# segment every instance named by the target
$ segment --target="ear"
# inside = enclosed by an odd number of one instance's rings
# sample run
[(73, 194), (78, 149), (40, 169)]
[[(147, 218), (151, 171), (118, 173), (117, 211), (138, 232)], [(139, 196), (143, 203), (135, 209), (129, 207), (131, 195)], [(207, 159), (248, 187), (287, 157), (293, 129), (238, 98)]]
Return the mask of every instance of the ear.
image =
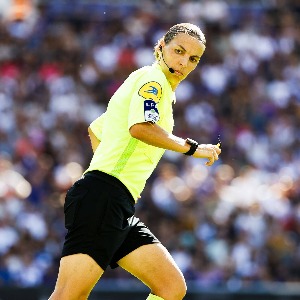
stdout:
[(165, 43), (163, 39), (159, 41), (159, 46), (158, 47), (159, 51), (161, 51), (162, 53), (162, 49), (165, 45)]

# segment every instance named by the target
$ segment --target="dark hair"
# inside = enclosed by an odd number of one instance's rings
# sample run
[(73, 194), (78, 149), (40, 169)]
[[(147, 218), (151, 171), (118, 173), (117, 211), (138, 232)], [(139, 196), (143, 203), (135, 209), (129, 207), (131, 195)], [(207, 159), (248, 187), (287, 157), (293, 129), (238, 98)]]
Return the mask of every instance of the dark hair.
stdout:
[(203, 45), (206, 45), (206, 41), (205, 36), (199, 27), (193, 24), (189, 23), (180, 23), (171, 27), (161, 39), (159, 39), (154, 48), (154, 56), (155, 56), (157, 60), (159, 56), (158, 53), (159, 49), (161, 49), (161, 42), (162, 40), (167, 44), (174, 39), (174, 37), (180, 33), (188, 34), (189, 35), (195, 38), (200, 41)]
[(165, 43), (168, 44), (176, 35), (180, 33), (184, 33), (189, 35), (197, 39), (205, 45), (206, 45), (206, 40), (204, 35), (199, 27), (193, 24), (187, 23), (179, 23), (181, 24), (177, 24), (171, 27), (164, 36), (163, 38)]

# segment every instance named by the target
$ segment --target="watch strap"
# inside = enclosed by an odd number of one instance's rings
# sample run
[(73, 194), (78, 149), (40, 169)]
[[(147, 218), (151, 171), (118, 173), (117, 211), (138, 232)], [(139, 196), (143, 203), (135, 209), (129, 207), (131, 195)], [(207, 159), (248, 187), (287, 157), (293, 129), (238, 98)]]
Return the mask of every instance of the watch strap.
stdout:
[(187, 138), (186, 141), (187, 144), (190, 145), (190, 149), (185, 153), (183, 154), (190, 156), (191, 156), (195, 153), (197, 149), (199, 144), (197, 144), (199, 143), (189, 138)]

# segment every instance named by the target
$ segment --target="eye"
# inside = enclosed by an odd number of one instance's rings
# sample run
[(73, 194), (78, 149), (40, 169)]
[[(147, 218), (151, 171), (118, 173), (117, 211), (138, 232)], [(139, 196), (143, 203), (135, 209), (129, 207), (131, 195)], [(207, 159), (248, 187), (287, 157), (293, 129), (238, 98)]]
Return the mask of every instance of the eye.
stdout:
[(183, 51), (179, 49), (175, 49), (175, 53), (178, 54), (182, 54), (183, 52)]
[(194, 63), (198, 63), (200, 61), (198, 59), (194, 57), (190, 57), (190, 61)]

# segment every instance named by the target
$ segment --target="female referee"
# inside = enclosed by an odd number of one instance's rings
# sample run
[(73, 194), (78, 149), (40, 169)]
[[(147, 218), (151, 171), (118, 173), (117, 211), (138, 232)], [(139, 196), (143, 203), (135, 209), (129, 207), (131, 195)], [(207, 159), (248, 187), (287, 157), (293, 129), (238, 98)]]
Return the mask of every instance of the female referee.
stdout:
[(54, 291), (49, 299), (54, 300), (72, 300), (87, 299), (92, 289), (109, 265), (113, 268), (120, 266), (135, 276), (150, 288), (151, 292), (147, 300), (180, 300), (186, 295), (186, 287), (184, 277), (167, 250), (143, 223), (134, 215), (136, 202), (144, 187), (147, 180), (155, 168), (166, 149), (199, 158), (207, 159), (206, 165), (210, 166), (217, 160), (221, 151), (217, 145), (207, 144), (199, 144), (195, 141), (178, 137), (172, 134), (174, 124), (172, 106), (175, 101), (175, 91), (180, 82), (186, 78), (197, 66), (205, 50), (205, 37), (199, 27), (189, 23), (182, 23), (174, 26), (158, 41), (154, 49), (155, 61), (152, 66), (146, 66), (133, 72), (110, 99), (106, 112), (94, 121), (88, 129), (94, 154), (89, 167), (81, 178), (67, 192), (64, 206), (66, 234), (58, 276)]

